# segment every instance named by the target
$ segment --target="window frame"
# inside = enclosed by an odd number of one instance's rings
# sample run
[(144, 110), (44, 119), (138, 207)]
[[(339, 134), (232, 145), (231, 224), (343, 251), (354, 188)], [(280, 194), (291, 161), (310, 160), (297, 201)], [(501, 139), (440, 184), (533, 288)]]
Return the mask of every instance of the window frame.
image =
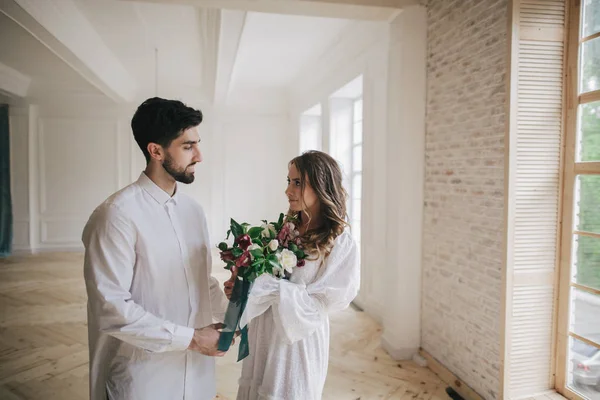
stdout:
[[(575, 338), (600, 349), (600, 343), (596, 343), (586, 339), (570, 331), (569, 327), (571, 316), (571, 292), (574, 287), (600, 296), (600, 290), (588, 287), (572, 282), (573, 240), (576, 235), (589, 236), (588, 232), (582, 235), (575, 228), (573, 223), (575, 216), (575, 188), (577, 177), (581, 175), (595, 175), (600, 176), (600, 161), (577, 161), (578, 110), (580, 105), (600, 100), (600, 89), (579, 95), (580, 70), (580, 54), (583, 43), (600, 37), (600, 32), (580, 39), (583, 7), (580, 0), (567, 0), (567, 9), (568, 27), (566, 40), (567, 60), (565, 94), (565, 116), (564, 135), (565, 143), (563, 159), (562, 216), (560, 232), (561, 241), (560, 246), (558, 288), (559, 286), (556, 346), (556, 389), (564, 396), (573, 400), (586, 400), (580, 394), (574, 391), (568, 386), (569, 362), (569, 338)], [(591, 234), (595, 237), (600, 238), (600, 234)]]

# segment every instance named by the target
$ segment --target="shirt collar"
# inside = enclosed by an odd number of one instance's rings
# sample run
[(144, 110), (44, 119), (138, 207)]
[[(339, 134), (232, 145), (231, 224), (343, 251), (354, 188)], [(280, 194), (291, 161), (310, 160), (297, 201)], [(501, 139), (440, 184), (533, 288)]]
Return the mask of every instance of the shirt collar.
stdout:
[(137, 182), (155, 201), (161, 205), (165, 205), (171, 199), (176, 205), (178, 198), (178, 187), (176, 182), (175, 192), (173, 196), (171, 196), (157, 185), (143, 172), (142, 172)]

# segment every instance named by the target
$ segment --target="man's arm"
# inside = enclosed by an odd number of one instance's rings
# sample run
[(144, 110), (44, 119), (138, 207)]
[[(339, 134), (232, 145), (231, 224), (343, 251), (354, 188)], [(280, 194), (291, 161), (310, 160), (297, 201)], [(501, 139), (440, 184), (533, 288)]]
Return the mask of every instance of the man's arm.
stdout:
[[(84, 231), (83, 240), (86, 249), (85, 256), (84, 273), (90, 308), (100, 331), (133, 345), (153, 352), (180, 351), (188, 349), (196, 350), (208, 355), (218, 355), (216, 349), (219, 334), (215, 325), (196, 330), (203, 335), (196, 334), (194, 329), (186, 326), (178, 325), (154, 315), (133, 301), (130, 291), (135, 263), (135, 246), (137, 235), (132, 223), (116, 206), (107, 206), (98, 210), (93, 214)], [(212, 330), (215, 335), (209, 335)]]

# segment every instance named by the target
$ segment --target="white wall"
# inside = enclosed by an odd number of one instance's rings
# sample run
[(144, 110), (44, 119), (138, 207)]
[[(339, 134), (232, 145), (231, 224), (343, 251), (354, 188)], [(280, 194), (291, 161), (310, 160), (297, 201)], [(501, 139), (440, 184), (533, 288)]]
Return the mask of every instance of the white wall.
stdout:
[[(125, 106), (88, 104), (76, 106), (65, 101), (47, 105), (10, 108), (11, 146), (11, 170), (14, 223), (14, 247), (16, 252), (64, 250), (81, 250), (81, 231), (93, 209), (111, 194), (137, 179), (145, 166), (145, 160), (131, 133), (130, 121), (137, 105)], [(270, 219), (287, 210), (284, 192), (287, 163), (294, 153), (288, 147), (290, 127), (287, 115), (279, 112), (269, 115), (258, 109), (246, 114), (232, 110), (221, 110), (218, 115), (211, 107), (200, 104), (189, 104), (202, 110), (205, 117), (200, 127), (204, 160), (197, 170), (196, 181), (190, 185), (181, 185), (183, 191), (198, 201), (207, 213), (211, 239), (215, 243), (225, 238), (229, 217), (256, 223), (265, 218)]]
[[(386, 238), (385, 228), (386, 222), (386, 135), (387, 95), (387, 71), (389, 28), (387, 23), (356, 22), (348, 31), (345, 37), (323, 55), (320, 63), (312, 66), (300, 76), (290, 95), (292, 121), (299, 121), (300, 114), (317, 103), (322, 102), (324, 106), (322, 119), (329, 122), (329, 96), (358, 76), (363, 75), (364, 118), (363, 123), (363, 180), (362, 213), (362, 257), (361, 288), (356, 303), (378, 320), (382, 322), (385, 298)], [(326, 124), (323, 131), (323, 151), (328, 151), (330, 132)], [(299, 125), (296, 124), (294, 142), (298, 142)]]
[[(420, 347), (421, 287), (421, 247), (422, 231), (425, 123), (426, 15), (425, 7), (409, 7), (390, 24), (357, 23), (349, 33), (321, 59), (321, 63), (308, 70), (292, 93), (292, 115), (296, 118), (302, 111), (320, 101), (326, 103), (328, 96), (359, 75), (363, 74), (364, 117), (362, 231), (362, 282), (360, 292), (356, 302), (382, 323), (384, 328), (383, 345), (394, 358), (402, 359), (412, 357)], [(326, 128), (324, 136), (326, 142), (330, 133)], [(326, 109), (323, 117), (328, 120)]]
[(229, 221), (231, 217), (240, 222), (247, 222), (251, 224), (260, 224), (263, 219), (276, 220), (280, 212), (286, 213), (288, 206), (284, 191), (286, 187), (287, 164), (296, 153), (290, 147), (291, 128), (288, 115), (265, 115), (224, 110), (220, 112), (214, 130), (214, 152), (204, 158), (210, 159), (213, 179), (211, 240), (215, 243), (223, 240), (229, 227)]
[(14, 224), (14, 251), (72, 250), (81, 248), (80, 236), (84, 225), (94, 208), (107, 196), (130, 182), (131, 173), (129, 131), (128, 122), (116, 112), (106, 113), (94, 111), (87, 113), (71, 112), (66, 106), (62, 113), (55, 103), (52, 107), (34, 106), (10, 108), (11, 152), (11, 172)]
[(386, 284), (386, 302), (389, 306), (385, 308), (383, 346), (394, 358), (401, 359), (409, 358), (418, 351), (421, 341), (421, 293), (424, 173), (425, 151), (426, 67), (427, 42), (426, 37), (426, 8), (419, 6), (406, 8), (391, 24), (389, 54), (387, 136), (387, 228), (387, 269), (384, 275)]
[(11, 178), (11, 188), (13, 215), (13, 251), (21, 251), (29, 248), (30, 239), (29, 214), (29, 195), (28, 176), (29, 172), (28, 157), (28, 134), (29, 124), (27, 107), (9, 107), (10, 158)]

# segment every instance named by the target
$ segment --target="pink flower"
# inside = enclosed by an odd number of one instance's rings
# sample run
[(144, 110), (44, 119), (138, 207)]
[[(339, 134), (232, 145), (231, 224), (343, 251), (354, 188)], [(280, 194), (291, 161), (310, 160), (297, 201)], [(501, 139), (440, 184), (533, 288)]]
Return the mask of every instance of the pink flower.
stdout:
[(288, 243), (291, 239), (293, 242), (297, 236), (298, 238), (298, 233), (295, 229), (295, 225), (291, 222), (287, 222), (283, 224), (283, 225), (277, 236), (279, 243), (284, 247), (288, 247)]
[(236, 241), (240, 248), (245, 251), (246, 250), (248, 249), (252, 242), (250, 237), (248, 234), (244, 234), (236, 239)]

